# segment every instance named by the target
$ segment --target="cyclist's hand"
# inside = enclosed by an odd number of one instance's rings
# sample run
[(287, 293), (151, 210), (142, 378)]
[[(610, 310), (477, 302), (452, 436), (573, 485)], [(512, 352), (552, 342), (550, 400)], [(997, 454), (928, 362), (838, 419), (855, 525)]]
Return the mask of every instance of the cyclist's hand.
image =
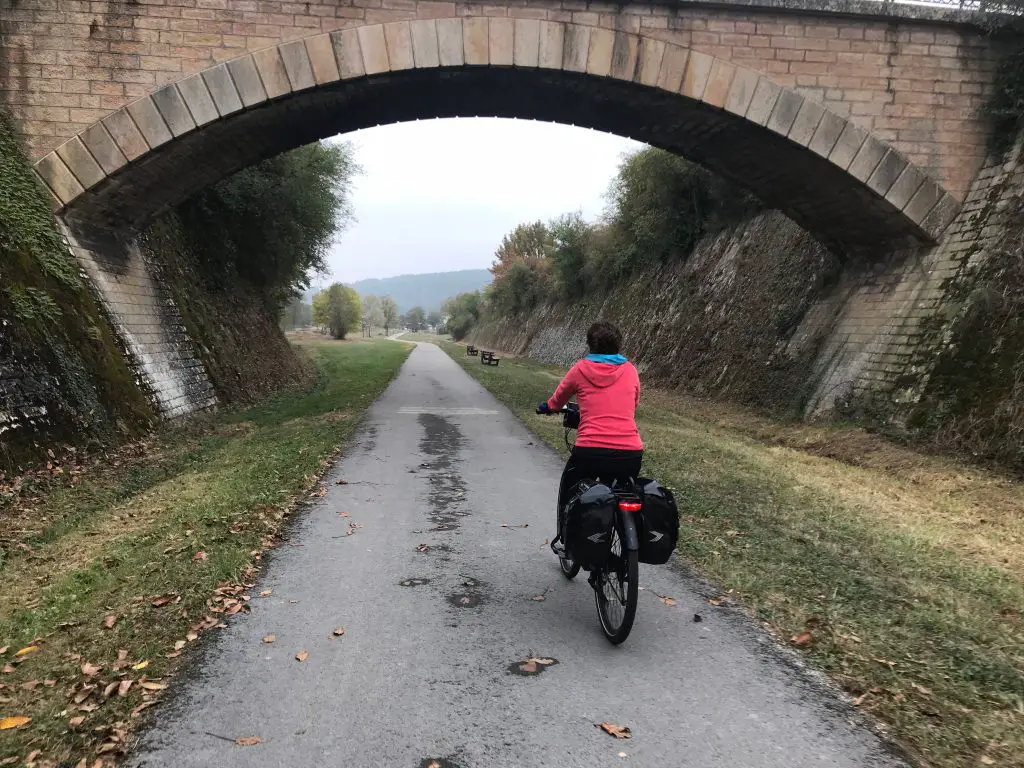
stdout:
[(550, 414), (550, 409), (546, 401), (539, 404), (536, 409), (536, 414)]

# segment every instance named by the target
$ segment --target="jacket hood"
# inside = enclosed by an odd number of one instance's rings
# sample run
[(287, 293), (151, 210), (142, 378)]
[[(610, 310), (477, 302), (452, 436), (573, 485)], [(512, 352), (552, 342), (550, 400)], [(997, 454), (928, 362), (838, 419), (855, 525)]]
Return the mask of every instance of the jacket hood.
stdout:
[(623, 374), (627, 366), (621, 363), (596, 362), (585, 358), (579, 362), (580, 374), (593, 385), (599, 388), (603, 388), (614, 384)]

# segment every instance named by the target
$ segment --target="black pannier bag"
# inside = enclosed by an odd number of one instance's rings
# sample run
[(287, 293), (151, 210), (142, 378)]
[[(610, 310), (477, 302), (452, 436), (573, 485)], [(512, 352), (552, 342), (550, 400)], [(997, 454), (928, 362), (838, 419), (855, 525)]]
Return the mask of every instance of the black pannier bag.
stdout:
[(657, 565), (665, 564), (677, 546), (679, 527), (679, 514), (672, 492), (655, 480), (640, 478), (637, 482), (643, 501), (642, 521), (638, 527), (639, 543), (638, 560), (643, 563)]
[(608, 486), (589, 480), (583, 480), (576, 486), (568, 503), (568, 512), (566, 520), (566, 540), (567, 548), (574, 561), (587, 571), (605, 563), (609, 553), (617, 499)]

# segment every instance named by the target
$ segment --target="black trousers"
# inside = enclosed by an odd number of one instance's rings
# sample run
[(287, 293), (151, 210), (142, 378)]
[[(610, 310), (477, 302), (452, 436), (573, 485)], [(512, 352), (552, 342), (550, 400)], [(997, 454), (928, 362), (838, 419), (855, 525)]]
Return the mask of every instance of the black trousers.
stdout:
[(602, 482), (609, 484), (616, 479), (624, 481), (637, 478), (641, 468), (643, 450), (621, 450), (597, 448), (576, 447), (573, 448), (562, 474), (559, 490), (557, 510), (561, 510), (566, 502), (570, 491), (576, 483), (585, 478), (593, 479), (600, 478)]

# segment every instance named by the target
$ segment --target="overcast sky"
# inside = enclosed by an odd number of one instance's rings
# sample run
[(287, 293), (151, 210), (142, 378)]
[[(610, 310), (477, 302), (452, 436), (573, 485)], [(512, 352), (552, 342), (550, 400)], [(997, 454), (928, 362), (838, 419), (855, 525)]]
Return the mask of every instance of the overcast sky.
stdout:
[(362, 278), (488, 267), (501, 237), (517, 224), (579, 210), (590, 220), (605, 210), (604, 195), (623, 153), (642, 146), (630, 140), (581, 128), (529, 121), (478, 118), (422, 121), (378, 127), (340, 136), (337, 140), (352, 141), (362, 173), (354, 182), (353, 199), (357, 221), (344, 233), (329, 258), (333, 279), (351, 283)]

